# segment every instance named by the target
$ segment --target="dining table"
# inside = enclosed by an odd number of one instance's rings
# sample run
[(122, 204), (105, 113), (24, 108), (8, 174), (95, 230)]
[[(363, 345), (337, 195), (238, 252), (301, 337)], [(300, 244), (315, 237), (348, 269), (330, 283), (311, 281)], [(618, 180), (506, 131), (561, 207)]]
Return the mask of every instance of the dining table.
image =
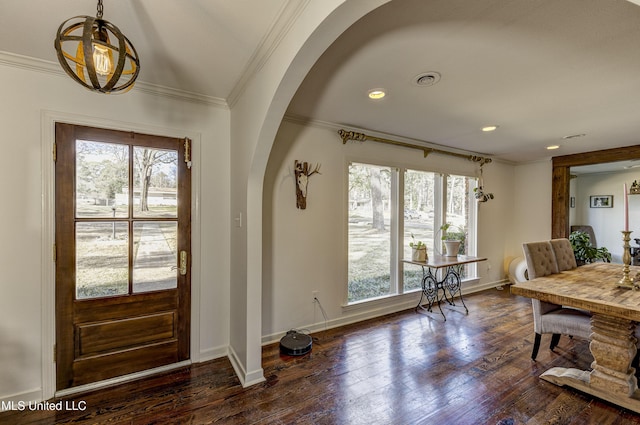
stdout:
[[(640, 414), (640, 396), (634, 362), (637, 350), (635, 331), (637, 324), (640, 320), (640, 290), (619, 286), (623, 273), (623, 264), (598, 262), (581, 266), (577, 268), (511, 285), (511, 293), (522, 296), (560, 305), (591, 311), (591, 331), (589, 348), (594, 360), (591, 364), (591, 370), (582, 370), (574, 368), (553, 367), (542, 374), (540, 378), (560, 386), (568, 386)], [(629, 275), (634, 281), (640, 274), (640, 266), (630, 266)]]

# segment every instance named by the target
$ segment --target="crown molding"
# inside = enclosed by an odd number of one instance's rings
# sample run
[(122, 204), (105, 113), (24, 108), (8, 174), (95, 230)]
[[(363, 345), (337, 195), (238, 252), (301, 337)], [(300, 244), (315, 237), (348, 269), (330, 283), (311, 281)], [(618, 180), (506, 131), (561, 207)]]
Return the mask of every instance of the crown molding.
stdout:
[(3, 51), (0, 51), (0, 65), (29, 70), (43, 73), (52, 74), (66, 75), (61, 68), (59, 64), (53, 62)]
[(186, 91), (140, 81), (135, 83), (132, 91), (138, 91), (158, 96), (197, 103), (221, 107), (229, 109), (227, 102), (225, 99)]
[(299, 16), (311, 0), (287, 0), (280, 10), (278, 15), (252, 55), (250, 59), (230, 93), (227, 99), (227, 103), (231, 109), (244, 91), (249, 81), (260, 71), (289, 31)]
[[(225, 99), (209, 96), (172, 88), (141, 81), (137, 81), (131, 91), (136, 93), (136, 91), (162, 97), (178, 100), (220, 107), (227, 109), (229, 108)], [(7, 66), (31, 71), (60, 76), (67, 78), (65, 73), (57, 62), (53, 62), (12, 53), (0, 51), (0, 66)]]

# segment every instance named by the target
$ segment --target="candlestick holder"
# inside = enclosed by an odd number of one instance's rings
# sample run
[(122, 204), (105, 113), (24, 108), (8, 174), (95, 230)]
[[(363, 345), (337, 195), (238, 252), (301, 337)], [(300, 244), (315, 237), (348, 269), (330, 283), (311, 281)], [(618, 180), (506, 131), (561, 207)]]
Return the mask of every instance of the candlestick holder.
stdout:
[(630, 237), (631, 231), (621, 231), (623, 238), (623, 253), (622, 257), (623, 265), (623, 275), (622, 279), (618, 282), (617, 286), (620, 287), (630, 289), (637, 289), (637, 287), (629, 276), (630, 272), (631, 257), (630, 252)]

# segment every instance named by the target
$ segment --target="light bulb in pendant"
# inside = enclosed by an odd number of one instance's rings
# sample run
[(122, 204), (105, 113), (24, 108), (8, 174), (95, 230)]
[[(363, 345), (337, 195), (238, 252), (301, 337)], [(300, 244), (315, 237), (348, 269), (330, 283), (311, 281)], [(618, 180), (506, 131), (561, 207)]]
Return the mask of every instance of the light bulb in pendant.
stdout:
[(112, 63), (109, 52), (109, 49), (105, 47), (98, 44), (93, 43), (93, 60), (95, 68), (97, 74), (104, 76), (106, 76), (112, 73)]

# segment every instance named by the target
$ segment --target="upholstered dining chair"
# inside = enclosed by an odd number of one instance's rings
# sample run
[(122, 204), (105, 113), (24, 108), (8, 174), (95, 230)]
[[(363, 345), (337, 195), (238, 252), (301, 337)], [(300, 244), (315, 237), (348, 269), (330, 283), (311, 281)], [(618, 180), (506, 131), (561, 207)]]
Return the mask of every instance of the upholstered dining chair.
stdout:
[[(558, 344), (562, 334), (588, 339), (591, 332), (590, 320), (591, 316), (589, 312), (532, 299), (532, 306), (534, 322), (534, 342), (531, 357), (535, 361), (539, 350), (542, 334), (551, 334), (550, 350), (554, 349)], [(533, 242), (523, 244), (523, 250), (527, 266), (529, 279), (545, 276), (576, 268), (576, 263), (571, 246), (567, 238), (549, 241)]]
[(568, 238), (551, 239), (550, 241), (554, 255), (555, 255), (558, 272), (561, 272), (567, 270), (571, 270), (577, 268), (577, 264), (573, 249), (570, 242)]
[(572, 225), (570, 228), (571, 233), (578, 231), (586, 233), (589, 237), (590, 241), (593, 246), (597, 248), (597, 244), (596, 240), (595, 233), (592, 226), (588, 225)]

